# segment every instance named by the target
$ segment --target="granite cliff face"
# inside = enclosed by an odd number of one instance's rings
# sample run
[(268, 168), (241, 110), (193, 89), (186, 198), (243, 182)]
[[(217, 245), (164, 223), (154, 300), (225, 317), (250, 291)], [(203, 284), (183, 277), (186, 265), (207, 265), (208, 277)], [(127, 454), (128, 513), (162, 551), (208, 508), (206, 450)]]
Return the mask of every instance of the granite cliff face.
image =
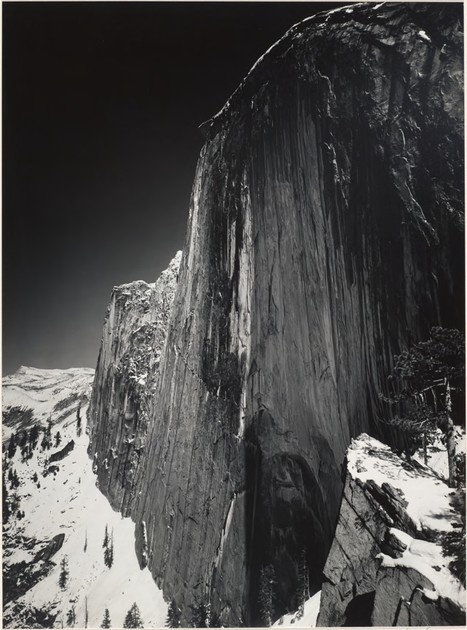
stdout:
[(168, 267), (154, 284), (138, 281), (114, 287), (104, 324), (103, 334), (88, 415), (90, 422), (90, 441), (88, 451), (93, 460), (100, 488), (108, 498), (114, 508), (126, 514), (132, 501), (138, 467), (144, 450), (149, 418), (149, 405), (157, 383), (160, 358), (162, 353), (179, 271), (181, 252), (178, 252)]
[[(191, 200), (188, 234), (156, 389), (142, 423), (149, 428), (137, 475), (135, 500), (130, 507), (117, 472), (127, 458), (120, 450), (127, 428), (111, 414), (94, 424), (92, 452), (98, 454), (100, 485), (117, 507), (130, 508), (137, 525), (137, 549), (168, 597), (176, 599), (185, 625), (191, 621), (190, 605), (209, 600), (215, 617), (225, 625), (261, 623), (257, 602), (260, 571), (269, 565), (278, 576), (274, 603), (277, 616), (295, 606), (299, 559), (304, 550), (310, 569), (310, 590), (320, 588), (322, 569), (331, 544), (342, 491), (342, 464), (351, 438), (363, 431), (377, 431), (375, 418), (382, 415), (378, 394), (384, 391), (394, 355), (411, 340), (425, 337), (431, 325), (461, 326), (462, 318), (463, 119), (461, 5), (403, 4), (355, 5), (318, 15), (295, 26), (259, 60), (220, 113), (201, 127), (207, 139), (200, 155)], [(117, 396), (113, 407), (126, 412), (125, 393), (113, 376), (98, 396)], [(113, 360), (102, 351), (96, 384), (107, 378), (104, 366)], [(118, 443), (113, 464), (109, 436)]]
[(402, 461), (386, 446), (363, 434), (353, 442), (348, 452), (348, 468), (343, 497), (334, 540), (325, 567), (318, 626), (424, 626), (465, 625), (465, 590), (448, 568), (450, 559), (444, 556), (439, 541), (441, 532), (451, 532), (462, 526), (460, 514), (451, 508), (450, 497), (454, 492), (429, 469), (419, 464)]

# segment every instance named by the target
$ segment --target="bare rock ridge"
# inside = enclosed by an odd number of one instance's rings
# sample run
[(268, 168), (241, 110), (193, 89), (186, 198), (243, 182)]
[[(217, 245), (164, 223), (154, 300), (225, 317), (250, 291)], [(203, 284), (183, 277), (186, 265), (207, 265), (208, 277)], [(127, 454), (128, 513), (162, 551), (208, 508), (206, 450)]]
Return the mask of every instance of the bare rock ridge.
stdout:
[(100, 488), (108, 498), (114, 508), (126, 513), (134, 491), (138, 467), (144, 449), (149, 420), (148, 405), (157, 383), (159, 363), (164, 344), (180, 266), (181, 252), (178, 252), (168, 267), (154, 284), (138, 281), (114, 287), (106, 316), (89, 411), (91, 430), (90, 434), (89, 453), (93, 458)]
[(353, 442), (348, 452), (348, 468), (342, 502), (334, 539), (325, 567), (318, 626), (424, 626), (465, 625), (465, 590), (450, 572), (439, 542), (439, 533), (461, 526), (460, 516), (450, 506), (451, 489), (426, 467), (401, 460), (387, 446), (363, 434)]
[(322, 570), (331, 545), (343, 487), (342, 466), (349, 441), (362, 431), (378, 432), (376, 419), (384, 414), (378, 394), (385, 391), (394, 356), (412, 340), (424, 338), (432, 325), (462, 327), (463, 175), (462, 6), (454, 4), (361, 4), (320, 14), (293, 27), (259, 60), (220, 113), (203, 125), (206, 140), (199, 159), (191, 199), (188, 233), (154, 394), (142, 383), (137, 405), (128, 379), (110, 365), (125, 354), (129, 333), (142, 317), (120, 308), (118, 293), (114, 296), (105, 327), (92, 401), (92, 446), (101, 487), (115, 506), (131, 513), (137, 524), (137, 548), (167, 597), (176, 599), (185, 626), (191, 622), (191, 604), (209, 600), (216, 619), (224, 625), (261, 624), (257, 603), (260, 571), (269, 565), (278, 576), (275, 598), (276, 615), (294, 609), (300, 556), (305, 549), (312, 592), (320, 588)]

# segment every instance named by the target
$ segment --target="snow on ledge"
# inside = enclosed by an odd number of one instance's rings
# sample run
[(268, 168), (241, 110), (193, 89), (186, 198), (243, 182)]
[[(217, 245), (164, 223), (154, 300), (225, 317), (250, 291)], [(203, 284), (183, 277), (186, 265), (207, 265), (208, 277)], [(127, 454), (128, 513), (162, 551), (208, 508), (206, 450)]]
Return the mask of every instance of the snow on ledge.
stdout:
[(383, 483), (388, 483), (394, 488), (400, 491), (401, 495), (408, 503), (406, 511), (419, 529), (423, 527), (430, 530), (448, 532), (452, 531), (453, 512), (449, 500), (453, 489), (432, 473), (430, 469), (420, 464), (415, 468), (399, 457), (388, 446), (365, 434), (361, 434), (358, 438), (352, 440), (347, 452), (348, 472), (352, 478), (365, 482), (372, 480), (381, 487)]
[(402, 567), (416, 570), (432, 582), (434, 589), (423, 589), (423, 595), (436, 602), (439, 596), (450, 599), (465, 610), (466, 606), (466, 592), (459, 581), (450, 572), (448, 565), (452, 558), (443, 556), (441, 547), (437, 543), (412, 538), (407, 534), (395, 528), (389, 530), (402, 542), (407, 546), (401, 557), (395, 559), (383, 553), (376, 556), (382, 559), (382, 566), (386, 568)]

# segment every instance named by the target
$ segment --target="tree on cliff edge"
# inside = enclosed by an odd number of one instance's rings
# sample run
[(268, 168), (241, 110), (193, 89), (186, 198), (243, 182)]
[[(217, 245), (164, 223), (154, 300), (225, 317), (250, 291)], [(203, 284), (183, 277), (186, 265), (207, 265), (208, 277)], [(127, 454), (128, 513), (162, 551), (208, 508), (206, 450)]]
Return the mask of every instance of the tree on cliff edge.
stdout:
[(464, 384), (464, 338), (461, 332), (455, 329), (446, 329), (439, 327), (431, 328), (429, 340), (418, 343), (395, 358), (395, 366), (391, 377), (396, 393), (390, 397), (384, 397), (384, 401), (394, 404), (400, 404), (404, 414), (394, 416), (388, 423), (401, 429), (417, 441), (421, 438), (426, 456), (426, 444), (437, 428), (442, 431), (447, 450), (449, 475), (449, 486), (456, 487), (456, 450), (452, 412), (452, 392), (462, 391)]

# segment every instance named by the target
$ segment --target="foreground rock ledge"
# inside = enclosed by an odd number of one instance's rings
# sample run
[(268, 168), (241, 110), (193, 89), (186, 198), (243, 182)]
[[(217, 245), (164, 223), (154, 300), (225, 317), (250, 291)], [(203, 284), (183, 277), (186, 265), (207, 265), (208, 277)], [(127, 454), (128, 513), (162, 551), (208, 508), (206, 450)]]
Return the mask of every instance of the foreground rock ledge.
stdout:
[(447, 567), (451, 558), (444, 557), (436, 540), (440, 532), (450, 531), (460, 522), (449, 501), (452, 490), (429, 469), (419, 464), (410, 464), (398, 457), (385, 445), (364, 434), (351, 443), (348, 452), (347, 477), (335, 536), (324, 570), (326, 581), (322, 586), (321, 605), (317, 626), (414, 626), (465, 625), (465, 590)]

